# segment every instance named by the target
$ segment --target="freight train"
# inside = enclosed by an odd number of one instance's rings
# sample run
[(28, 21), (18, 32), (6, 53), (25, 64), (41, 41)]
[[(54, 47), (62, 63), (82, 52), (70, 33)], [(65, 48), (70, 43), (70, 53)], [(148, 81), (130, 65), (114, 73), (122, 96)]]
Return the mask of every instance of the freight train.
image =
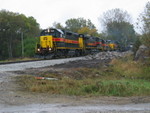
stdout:
[(40, 42), (41, 43), (37, 44), (36, 49), (35, 51), (36, 55), (46, 58), (59, 57), (68, 57), (79, 56), (96, 53), (102, 51), (110, 51), (117, 50), (118, 44), (113, 41), (109, 40), (105, 40), (98, 38), (100, 37), (95, 37), (87, 36), (85, 35), (72, 32), (59, 29), (51, 28), (47, 29), (45, 29), (41, 31), (40, 36)]

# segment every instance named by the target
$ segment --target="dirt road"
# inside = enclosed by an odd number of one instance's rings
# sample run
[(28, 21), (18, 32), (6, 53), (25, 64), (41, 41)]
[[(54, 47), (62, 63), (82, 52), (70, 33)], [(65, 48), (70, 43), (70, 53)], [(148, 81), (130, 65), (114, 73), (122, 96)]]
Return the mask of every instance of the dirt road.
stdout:
[(34, 104), (22, 106), (12, 106), (6, 107), (0, 110), (0, 112), (5, 113), (143, 113), (149, 113), (150, 111), (150, 107), (149, 109), (150, 104), (140, 104), (134, 105), (136, 104), (120, 105), (88, 105), (82, 105), (78, 106), (74, 105), (71, 103), (67, 104)]

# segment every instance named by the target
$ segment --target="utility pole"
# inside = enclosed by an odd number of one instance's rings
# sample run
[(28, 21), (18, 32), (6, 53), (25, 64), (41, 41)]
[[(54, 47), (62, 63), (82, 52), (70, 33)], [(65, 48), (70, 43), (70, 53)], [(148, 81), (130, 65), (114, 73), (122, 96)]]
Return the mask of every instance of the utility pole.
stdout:
[(24, 43), (23, 36), (23, 32), (21, 32), (21, 36), (22, 48), (22, 57), (24, 57)]

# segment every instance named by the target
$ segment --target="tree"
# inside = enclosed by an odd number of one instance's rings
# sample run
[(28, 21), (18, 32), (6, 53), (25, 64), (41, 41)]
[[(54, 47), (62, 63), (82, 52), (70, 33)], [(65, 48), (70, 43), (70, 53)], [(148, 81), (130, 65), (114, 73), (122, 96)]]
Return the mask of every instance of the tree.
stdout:
[(144, 25), (143, 23), (144, 31), (145, 33), (150, 34), (150, 2), (147, 2), (146, 6), (145, 7), (145, 8), (143, 15), (142, 19), (143, 18)]
[(95, 29), (91, 29), (88, 27), (84, 27), (80, 28), (77, 32), (80, 34), (83, 34), (93, 36), (98, 36), (97, 30)]
[(35, 54), (35, 45), (38, 41), (39, 38), (34, 38), (36, 37), (32, 38), (34, 37), (27, 37), (26, 39), (25, 37), (24, 44), (24, 55), (27, 57), (33, 57)]
[(131, 18), (127, 11), (124, 11), (120, 9), (116, 8), (116, 9), (109, 10), (103, 13), (103, 18), (101, 18), (101, 20), (104, 26), (107, 26), (107, 24), (115, 21), (119, 23), (120, 22), (130, 22), (131, 20)]
[(70, 19), (65, 22), (66, 24), (66, 25), (65, 29), (75, 32), (85, 34), (91, 35), (95, 36), (98, 35), (97, 30), (93, 23), (92, 24), (91, 20), (87, 19), (89, 20), (85, 20), (84, 18), (76, 18), (78, 19), (73, 18), (71, 19)]
[(16, 57), (20, 57), (21, 55), (21, 38), (23, 35), (24, 41), (27, 37), (31, 37), (33, 38), (39, 34), (39, 25), (33, 17), (26, 17), (25, 15), (17, 13), (10, 12), (5, 10), (1, 10), (0, 13), (0, 42), (1, 40), (0, 48), (4, 48), (0, 50), (1, 56), (0, 58), (3, 59), (11, 58)]
[(62, 24), (61, 26), (61, 23), (55, 22), (54, 22), (53, 25), (54, 28), (61, 29), (65, 29)]
[(60, 24), (62, 23), (56, 22), (53, 23), (53, 27), (59, 29), (67, 30), (81, 34), (89, 35), (94, 36), (99, 36), (99, 35), (96, 28), (92, 22), (88, 19), (89, 20), (82, 19), (84, 18), (80, 18), (74, 19), (76, 18), (70, 18), (72, 19), (68, 19), (65, 23), (66, 24), (65, 27), (62, 25)]
[(113, 10), (108, 10), (108, 11), (103, 13), (103, 18), (102, 16), (101, 21), (104, 27), (105, 33), (106, 33), (108, 38), (113, 40), (117, 40), (118, 41), (125, 46), (127, 46), (128, 43), (134, 42), (135, 38), (135, 33), (133, 25), (130, 23), (131, 19), (130, 15), (125, 11), (123, 11), (120, 9), (111, 9)]
[(76, 32), (81, 28), (86, 26), (86, 20), (82, 18), (77, 18), (79, 19), (71, 18), (73, 19), (69, 19), (65, 22), (66, 26), (65, 28), (68, 30), (73, 31), (71, 32)]
[(140, 15), (142, 15), (140, 20), (142, 21), (143, 25), (142, 29), (141, 27), (142, 31), (142, 35), (143, 33), (142, 38), (143, 44), (150, 48), (150, 2), (147, 2), (146, 6), (145, 7), (144, 12)]

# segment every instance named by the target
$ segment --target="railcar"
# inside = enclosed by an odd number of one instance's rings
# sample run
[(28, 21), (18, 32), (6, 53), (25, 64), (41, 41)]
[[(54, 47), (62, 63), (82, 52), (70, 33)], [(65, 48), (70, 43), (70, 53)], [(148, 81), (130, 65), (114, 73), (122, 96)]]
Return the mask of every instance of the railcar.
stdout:
[(111, 40), (107, 40), (108, 48), (109, 51), (115, 51), (117, 48), (117, 43), (116, 45), (115, 41)]
[(105, 51), (109, 51), (109, 47), (107, 41), (106, 40), (102, 40), (102, 50)]

